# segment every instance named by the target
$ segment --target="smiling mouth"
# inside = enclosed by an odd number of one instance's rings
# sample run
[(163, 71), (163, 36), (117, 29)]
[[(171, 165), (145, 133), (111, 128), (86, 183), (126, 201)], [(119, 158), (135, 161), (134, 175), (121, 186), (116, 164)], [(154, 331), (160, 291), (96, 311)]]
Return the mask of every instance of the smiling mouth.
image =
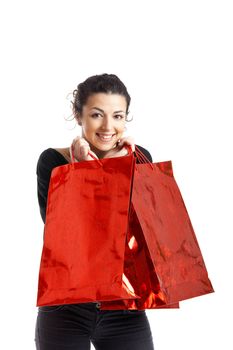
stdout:
[(105, 135), (102, 135), (98, 133), (96, 133), (96, 134), (101, 141), (104, 142), (110, 142), (116, 134), (108, 135), (109, 136)]

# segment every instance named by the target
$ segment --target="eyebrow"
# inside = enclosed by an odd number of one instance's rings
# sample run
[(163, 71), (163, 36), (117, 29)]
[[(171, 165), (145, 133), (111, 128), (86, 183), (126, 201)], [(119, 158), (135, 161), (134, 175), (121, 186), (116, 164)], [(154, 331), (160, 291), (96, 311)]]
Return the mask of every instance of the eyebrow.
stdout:
[[(104, 110), (101, 109), (97, 107), (93, 107), (92, 109), (96, 109), (104, 113)], [(115, 111), (114, 113), (118, 113), (121, 112), (126, 113), (124, 111), (120, 110), (119, 111)]]

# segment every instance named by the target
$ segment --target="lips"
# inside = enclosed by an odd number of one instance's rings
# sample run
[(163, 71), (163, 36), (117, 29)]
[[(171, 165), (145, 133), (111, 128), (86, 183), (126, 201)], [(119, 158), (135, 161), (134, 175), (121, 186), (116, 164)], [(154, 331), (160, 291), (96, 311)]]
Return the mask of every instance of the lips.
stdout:
[(115, 134), (104, 134), (96, 133), (96, 134), (100, 140), (104, 142), (108, 142), (112, 140)]

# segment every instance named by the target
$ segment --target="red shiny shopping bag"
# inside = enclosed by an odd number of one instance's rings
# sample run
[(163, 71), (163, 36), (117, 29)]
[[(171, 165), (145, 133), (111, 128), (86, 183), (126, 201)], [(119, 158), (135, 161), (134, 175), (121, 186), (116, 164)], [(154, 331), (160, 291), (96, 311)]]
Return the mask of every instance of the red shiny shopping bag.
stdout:
[(74, 156), (72, 163), (56, 167), (52, 171), (49, 185), (44, 232), (44, 239), (40, 265), (38, 283), (37, 306), (78, 303), (96, 301), (102, 301), (141, 298), (129, 289), (123, 279), (124, 257), (126, 236), (128, 224), (128, 216), (130, 204), (130, 193), (132, 185), (132, 176), (135, 160), (132, 150), (128, 147), (131, 151), (128, 156), (80, 162), (74, 162)]
[(141, 297), (138, 299), (130, 299), (109, 301), (101, 303), (101, 309), (127, 309), (138, 310), (164, 308), (179, 308), (179, 302), (167, 304), (161, 291), (159, 281), (150, 256), (145, 238), (132, 203), (131, 203), (125, 248), (124, 265), (124, 270), (123, 279), (128, 289), (132, 291), (135, 294)]
[(214, 290), (210, 281), (200, 248), (187, 210), (180, 191), (173, 174), (172, 163), (171, 161), (152, 163), (138, 150), (141, 160), (141, 164), (135, 164), (132, 195), (132, 203), (140, 223), (148, 250), (147, 254), (150, 258), (152, 263), (151, 267), (151, 271), (155, 270), (158, 280), (158, 287), (161, 299), (167, 304), (171, 304), (183, 300), (213, 292)]

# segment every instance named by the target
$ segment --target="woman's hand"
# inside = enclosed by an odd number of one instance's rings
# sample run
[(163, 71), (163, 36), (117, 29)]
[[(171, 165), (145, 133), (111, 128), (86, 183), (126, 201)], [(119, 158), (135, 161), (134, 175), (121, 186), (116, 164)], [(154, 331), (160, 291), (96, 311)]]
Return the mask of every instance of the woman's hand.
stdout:
[(72, 160), (71, 146), (72, 147), (73, 145), (74, 150), (74, 154), (75, 160), (80, 161), (89, 160), (93, 160), (93, 159), (88, 153), (92, 154), (96, 159), (98, 159), (97, 155), (92, 151), (91, 151), (89, 143), (86, 140), (80, 136), (79, 136), (74, 139), (70, 148), (70, 156)]
[(133, 153), (135, 150), (135, 143), (133, 137), (129, 136), (121, 139), (120, 142), (117, 143), (116, 147), (110, 150), (105, 154), (103, 158), (111, 158), (124, 156), (129, 154), (127, 148), (124, 147), (124, 145), (130, 145)]

